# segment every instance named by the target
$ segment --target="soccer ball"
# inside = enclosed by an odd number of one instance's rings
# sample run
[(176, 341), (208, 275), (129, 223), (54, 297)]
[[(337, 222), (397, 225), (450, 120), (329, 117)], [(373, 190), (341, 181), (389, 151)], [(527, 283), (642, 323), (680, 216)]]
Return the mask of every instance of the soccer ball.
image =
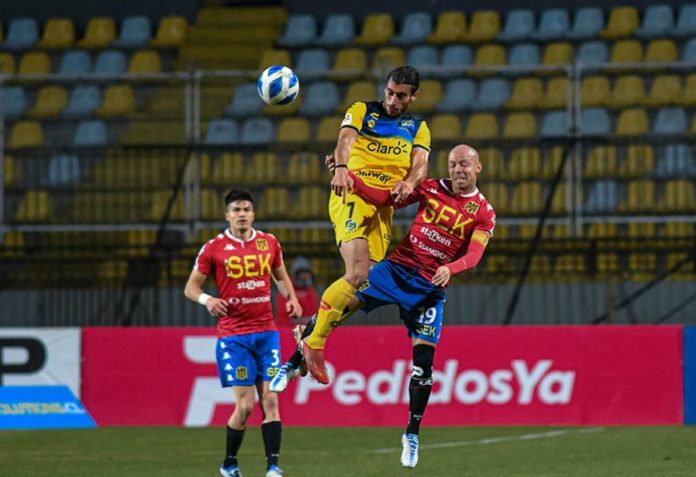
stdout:
[(298, 95), (299, 91), (299, 81), (296, 75), (289, 67), (276, 65), (268, 68), (259, 76), (257, 83), (257, 89), (260, 96), (264, 102), (271, 105), (278, 104), (282, 105), (291, 103)]

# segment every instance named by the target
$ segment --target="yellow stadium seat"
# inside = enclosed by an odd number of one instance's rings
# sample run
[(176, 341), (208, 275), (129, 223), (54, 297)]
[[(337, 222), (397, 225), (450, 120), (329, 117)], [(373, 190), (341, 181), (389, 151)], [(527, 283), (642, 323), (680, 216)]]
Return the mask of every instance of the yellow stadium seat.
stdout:
[(437, 80), (422, 80), (420, 83), (418, 95), (416, 100), (409, 108), (409, 112), (420, 114), (432, 112), (442, 100), (443, 92), (441, 83)]
[(429, 161), (429, 177), (440, 178), (449, 177), (448, 162), (449, 150), (439, 150), (436, 155), (431, 154)]
[(367, 59), (363, 50), (354, 48), (347, 48), (339, 51), (337, 54), (333, 69), (330, 74), (331, 77), (336, 80), (352, 80), (366, 73), (367, 67)]
[(111, 85), (105, 90), (104, 97), (102, 104), (97, 108), (96, 113), (98, 117), (115, 117), (129, 115), (134, 110), (134, 93), (132, 88), (128, 85)]
[(567, 107), (571, 100), (571, 96), (569, 96), (571, 89), (570, 83), (566, 77), (554, 77), (549, 80), (546, 87), (545, 93), (538, 105), (539, 107), (547, 109), (558, 109)]
[(217, 220), (224, 216), (224, 208), (220, 199), (220, 196), (215, 189), (202, 188), (200, 195), (200, 217), (202, 220), (209, 221)]
[(508, 166), (508, 176), (512, 179), (525, 179), (538, 178), (541, 173), (541, 154), (538, 148), (534, 147), (523, 147), (513, 150), (510, 156), (510, 162)]
[(611, 93), (608, 76), (589, 76), (584, 78), (581, 83), (581, 97), (582, 105), (586, 107), (591, 107), (604, 106), (611, 100)]
[(373, 58), (371, 69), (378, 77), (385, 77), (390, 71), (399, 66), (406, 64), (403, 49), (396, 47), (387, 47), (378, 49)]
[(653, 181), (649, 180), (636, 180), (628, 183), (625, 199), (618, 205), (617, 210), (626, 213), (649, 213), (655, 211), (655, 186)]
[(188, 26), (186, 18), (181, 16), (169, 16), (162, 19), (159, 25), (155, 38), (150, 42), (150, 46), (156, 48), (175, 48), (181, 46), (184, 42), (186, 37)]
[(500, 149), (492, 147), (485, 147), (478, 149), (480, 159), (483, 164), (484, 169), (483, 170), (484, 177), (488, 179), (493, 179), (504, 178), (508, 176), (502, 151)]
[(543, 96), (543, 88), (542, 81), (537, 78), (519, 78), (514, 83), (512, 93), (510, 98), (505, 105), (506, 108), (511, 109), (533, 109), (537, 107), (542, 100)]
[(280, 49), (266, 49), (263, 53), (258, 65), (258, 70), (262, 71), (271, 66), (278, 65), (282, 65), (292, 67), (291, 59), (288, 50)]
[(289, 200), (288, 195), (288, 190), (283, 187), (267, 187), (262, 196), (257, 212), (260, 218), (261, 217), (272, 220), (287, 217)]
[(641, 77), (636, 75), (619, 76), (614, 85), (612, 95), (607, 103), (608, 106), (617, 108), (634, 106), (642, 104), (645, 95), (645, 91), (643, 81)]
[(298, 203), (299, 207), (293, 208), (293, 218), (309, 220), (322, 220), (326, 214), (327, 206), (329, 197), (327, 188), (318, 186), (302, 187), (299, 192)]
[(618, 173), (620, 177), (643, 177), (647, 175), (651, 175), (654, 169), (655, 160), (654, 157), (654, 148), (650, 145), (644, 145), (634, 144), (627, 147), (626, 152), (626, 156), (620, 166)]
[(15, 185), (20, 181), (20, 177), (19, 172), (16, 166), (14, 158), (10, 155), (5, 154), (3, 161), (3, 182), (6, 187), (10, 187)]
[[(498, 214), (508, 213), (510, 205), (509, 196), (506, 183), (502, 182), (486, 182), (482, 189), (482, 191), (494, 208)], [(496, 235), (498, 232), (496, 228)]]
[(66, 106), (68, 98), (65, 89), (60, 86), (45, 86), (39, 90), (36, 102), (32, 109), (28, 112), (28, 116), (35, 118), (42, 118), (57, 117)]
[(9, 143), (9, 147), (12, 148), (37, 147), (43, 145), (43, 133), (40, 123), (33, 121), (18, 121), (12, 129)]
[(341, 123), (343, 119), (342, 115), (337, 117), (325, 117), (320, 120), (316, 133), (315, 140), (322, 143), (336, 143), (338, 136)]
[(684, 179), (666, 181), (665, 190), (663, 199), (660, 204), (661, 210), (667, 213), (687, 213), (696, 211), (696, 200), (694, 194), (694, 187), (691, 181)]
[(200, 179), (201, 184), (208, 185), (211, 181), (212, 163), (209, 155), (205, 153), (192, 153), (185, 172), (185, 180), (187, 184)]
[(460, 118), (458, 116), (451, 114), (445, 114), (433, 116), (429, 122), (433, 140), (440, 141), (460, 141), (462, 137), (461, 134)]
[(353, 103), (360, 101), (371, 101), (377, 99), (377, 88), (374, 82), (367, 81), (359, 81), (350, 84), (342, 102), (337, 108), (337, 113), (344, 113)]
[(488, 10), (474, 12), (466, 39), (471, 42), (484, 42), (494, 40), (500, 30), (500, 16), (498, 11), (489, 10)]
[(253, 156), (250, 164), (245, 175), (245, 179), (250, 182), (260, 184), (265, 184), (275, 182), (279, 172), (278, 159), (275, 153), (261, 152), (256, 152)]
[(21, 59), (20, 62), (18, 74), (23, 75), (46, 74), (50, 73), (51, 66), (49, 57), (46, 53), (37, 51), (31, 51), (24, 54)]
[(323, 161), (317, 153), (307, 152), (294, 153), (290, 158), (287, 172), (289, 181), (293, 183), (304, 184), (316, 182), (321, 180), (322, 172), (322, 168), (324, 168)]
[[(692, 260), (687, 260), (677, 271), (668, 278), (671, 281), (680, 280), (684, 280), (692, 283), (694, 279), (694, 265)], [(688, 253), (667, 253), (665, 266), (667, 269), (671, 269), (679, 263), (683, 263), (684, 259), (688, 258)]]
[(39, 48), (48, 49), (66, 49), (72, 46), (75, 41), (75, 30), (72, 20), (67, 18), (54, 18), (48, 20), (45, 26), (42, 38), (37, 45)]
[[(569, 206), (567, 194), (567, 183), (559, 183), (554, 192), (551, 207), (551, 214), (556, 215), (567, 215), (569, 211)], [(544, 200), (546, 199), (544, 196)]]
[(654, 78), (648, 95), (644, 101), (646, 105), (653, 106), (663, 106), (680, 104), (680, 99), (682, 95), (682, 84), (680, 75), (661, 75)]
[(465, 15), (462, 11), (443, 11), (439, 16), (434, 32), (428, 37), (427, 41), (431, 43), (440, 44), (445, 44), (462, 42), (466, 40), (467, 27)]
[(612, 49), (610, 60), (613, 63), (634, 63), (641, 62), (643, 58), (642, 46), (638, 40), (620, 40), (615, 43)]
[(594, 223), (589, 225), (587, 229), (587, 238), (610, 238), (618, 236), (618, 223), (602, 222), (599, 223)]
[(615, 130), (615, 134), (620, 135), (637, 136), (647, 134), (649, 130), (649, 122), (647, 112), (641, 108), (631, 108), (622, 110), (618, 118)]
[(543, 167), (541, 173), (541, 177), (548, 179), (554, 178), (563, 159), (563, 146), (555, 146), (546, 152)]
[(276, 140), (280, 143), (306, 143), (310, 141), (310, 128), (309, 123), (306, 118), (301, 118), (287, 118), (282, 120), (279, 125)]
[(543, 203), (542, 184), (535, 182), (520, 182), (515, 188), (512, 193), (510, 200), (510, 213), (513, 215), (537, 215), (542, 209)]
[(542, 64), (551, 66), (572, 64), (574, 60), (574, 50), (573, 45), (567, 42), (555, 42), (549, 44), (544, 51), (542, 59)]
[(142, 50), (134, 53), (130, 60), (128, 72), (134, 74), (138, 74), (161, 73), (161, 62), (159, 53), (153, 50)]
[(687, 77), (683, 91), (683, 95), (679, 103), (685, 105), (692, 106), (696, 105), (696, 73), (688, 75)]
[(108, 47), (113, 43), (116, 37), (116, 27), (113, 18), (103, 17), (90, 18), (84, 38), (76, 44), (77, 47), (89, 49), (99, 49)]
[(505, 49), (502, 45), (494, 44), (481, 45), (477, 51), (475, 58), (475, 66), (483, 67), (500, 66), (506, 64), (506, 53)]
[(225, 153), (220, 157), (218, 158), (213, 168), (211, 176), (211, 181), (216, 184), (236, 184), (245, 180), (245, 176), (247, 172), (243, 155), (240, 153)]
[(686, 237), (690, 238), (695, 235), (694, 230), (694, 224), (682, 222), (669, 222), (664, 225), (661, 232), (661, 235), (667, 237)]
[(15, 221), (19, 223), (46, 223), (50, 222), (53, 215), (52, 205), (47, 191), (43, 190), (32, 190), (27, 191), (19, 205), (15, 217)]
[(629, 272), (633, 281), (648, 281), (654, 278), (654, 274), (656, 273), (656, 266), (657, 262), (656, 255), (653, 253), (640, 252), (642, 253), (632, 253), (628, 255), (628, 266)]
[(515, 149), (511, 152), (508, 168), (508, 174), (511, 179), (529, 179), (538, 178), (541, 173), (541, 154), (538, 148), (534, 147), (523, 147)]
[(499, 126), (495, 115), (491, 113), (476, 113), (471, 115), (467, 123), (464, 136), (469, 139), (475, 139), (479, 140), (488, 139), (496, 139), (499, 135)]
[(586, 258), (584, 255), (576, 254), (563, 254), (556, 257), (555, 270), (557, 273), (568, 274), (584, 274), (586, 271)]
[(639, 25), (639, 21), (638, 10), (632, 6), (624, 6), (620, 7), (614, 7), (611, 11), (607, 25), (605, 29), (599, 33), (600, 38), (610, 39), (628, 37), (632, 35)]
[(387, 14), (369, 14), (365, 20), (361, 34), (355, 40), (355, 44), (366, 46), (376, 46), (386, 44), (394, 35), (394, 24), (391, 15)]
[(655, 63), (676, 62), (678, 58), (677, 48), (675, 42), (670, 39), (662, 39), (658, 40), (653, 40), (648, 44), (645, 56), (645, 61), (649, 63)]
[(0, 51), (0, 73), (6, 75), (10, 75), (15, 74), (16, 69), (16, 65), (15, 60), (13, 55), (9, 53)]
[(182, 191), (177, 191), (171, 208), (168, 211), (168, 205), (173, 193), (171, 189), (151, 191), (151, 205), (149, 211), (145, 217), (146, 221), (159, 222), (167, 215), (167, 220), (179, 222), (184, 220), (186, 215), (184, 198)]
[(537, 128), (536, 119), (532, 113), (524, 112), (515, 112), (510, 114), (509, 114), (505, 121), (502, 134), (502, 137), (506, 138), (515, 139), (530, 138), (536, 136)]
[(609, 276), (616, 275), (620, 270), (618, 256), (616, 253), (598, 253), (597, 256), (597, 272), (601, 275)]
[(14, 257), (24, 255), (25, 240), (22, 232), (12, 230), (5, 232), (3, 240), (3, 245), (0, 249), (0, 256), (9, 257)]
[(589, 150), (586, 160), (583, 175), (589, 179), (599, 179), (617, 177), (618, 173), (617, 158), (617, 149), (613, 146), (596, 146)]

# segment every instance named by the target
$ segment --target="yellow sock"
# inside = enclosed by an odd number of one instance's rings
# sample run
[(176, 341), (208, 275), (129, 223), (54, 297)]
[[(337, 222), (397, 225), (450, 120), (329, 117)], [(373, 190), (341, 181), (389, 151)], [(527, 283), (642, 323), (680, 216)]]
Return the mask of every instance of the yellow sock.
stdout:
[(307, 344), (314, 349), (323, 349), (327, 338), (333, 328), (340, 322), (343, 311), (354, 296), (356, 292), (356, 288), (352, 287), (344, 278), (340, 278), (327, 288), (322, 296), (319, 310), (317, 314), (317, 320), (313, 331), (306, 339)]

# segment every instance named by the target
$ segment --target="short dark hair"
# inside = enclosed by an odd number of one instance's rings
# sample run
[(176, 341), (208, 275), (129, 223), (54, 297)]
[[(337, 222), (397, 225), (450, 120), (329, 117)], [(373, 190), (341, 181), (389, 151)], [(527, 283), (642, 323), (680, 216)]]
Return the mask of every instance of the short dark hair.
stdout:
[(419, 88), (420, 79), (418, 71), (413, 66), (401, 66), (392, 70), (388, 75), (386, 80), (387, 84), (391, 79), (396, 84), (404, 84), (411, 85), (413, 89), (412, 92), (416, 92)]
[(226, 208), (233, 202), (242, 200), (251, 202), (254, 206), (254, 201), (252, 196), (250, 192), (244, 189), (233, 189), (228, 192), (224, 199)]

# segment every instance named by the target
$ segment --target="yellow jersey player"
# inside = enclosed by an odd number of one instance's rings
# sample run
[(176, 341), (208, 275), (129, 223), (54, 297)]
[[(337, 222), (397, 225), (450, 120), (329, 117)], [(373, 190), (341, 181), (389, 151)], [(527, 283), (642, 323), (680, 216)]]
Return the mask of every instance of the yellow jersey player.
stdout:
[(343, 311), (367, 277), (371, 264), (381, 261), (385, 257), (391, 238), (392, 206), (372, 204), (353, 192), (353, 180), (348, 173), (348, 169), (370, 187), (390, 191), (395, 202), (404, 201), (427, 175), (427, 166), (430, 149), (430, 133), (426, 122), (407, 113), (409, 106), (416, 100), (419, 89), (419, 75), (415, 67), (401, 66), (391, 71), (386, 79), (383, 102), (357, 102), (349, 108), (342, 123), (335, 152), (335, 172), (331, 184), (332, 192), (329, 204), (329, 211), (341, 255), (345, 265), (345, 274), (327, 288), (322, 297), (314, 330), (300, 345), (310, 372), (320, 383), (328, 384), (329, 380), (324, 363), (324, 346), (332, 327), (340, 321)]

